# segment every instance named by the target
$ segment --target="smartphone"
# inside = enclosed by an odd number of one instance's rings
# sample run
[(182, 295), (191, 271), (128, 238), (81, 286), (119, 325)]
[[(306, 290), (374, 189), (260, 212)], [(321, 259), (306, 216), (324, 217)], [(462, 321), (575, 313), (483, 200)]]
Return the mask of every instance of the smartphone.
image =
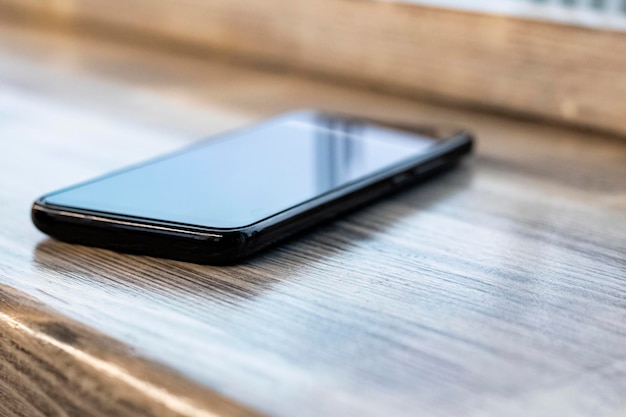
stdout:
[(59, 240), (120, 251), (206, 264), (232, 264), (294, 234), (453, 166), (472, 149), (472, 134), (460, 129), (427, 128), (394, 124), (348, 115), (308, 110), (287, 113), (252, 126), (210, 138), (176, 152), (136, 165), (45, 195), (33, 203), (32, 222), (43, 232)]

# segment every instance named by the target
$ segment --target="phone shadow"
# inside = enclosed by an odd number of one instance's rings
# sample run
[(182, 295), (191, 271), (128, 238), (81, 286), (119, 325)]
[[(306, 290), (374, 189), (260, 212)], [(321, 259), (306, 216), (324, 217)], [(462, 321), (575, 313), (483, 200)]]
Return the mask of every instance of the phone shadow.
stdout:
[(371, 256), (376, 254), (375, 250), (368, 246), (389, 228), (407, 216), (418, 216), (436, 205), (441, 204), (469, 186), (473, 172), (471, 167), (462, 163), (459, 167), (426, 180), (417, 186), (383, 199), (349, 214), (292, 237), (278, 246), (265, 250), (240, 264), (231, 266), (216, 266), (200, 265), (164, 259), (118, 253), (113, 251), (70, 244), (50, 239), (39, 242), (34, 251), (34, 266), (52, 280), (56, 280), (65, 287), (74, 282), (92, 293), (87, 297), (96, 297), (98, 291), (122, 293), (126, 291), (141, 299), (167, 299), (171, 302), (189, 303), (199, 305), (211, 301), (233, 303), (254, 297), (284, 283), (294, 276), (315, 275), (318, 268), (340, 267), (358, 270), (358, 255), (365, 252)]

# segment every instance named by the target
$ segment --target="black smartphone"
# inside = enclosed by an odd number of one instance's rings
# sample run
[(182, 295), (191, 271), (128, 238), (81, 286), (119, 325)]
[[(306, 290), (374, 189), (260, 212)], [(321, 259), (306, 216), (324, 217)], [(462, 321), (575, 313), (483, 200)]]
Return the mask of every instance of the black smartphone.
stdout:
[(64, 241), (127, 252), (208, 264), (231, 264), (280, 240), (454, 165), (464, 155), (470, 152), (473, 140), (468, 132), (456, 129), (423, 128), (386, 123), (353, 116), (317, 111), (298, 111), (285, 114), (253, 126), (220, 135), (159, 158), (45, 195), (32, 204), (33, 223), (43, 232)]

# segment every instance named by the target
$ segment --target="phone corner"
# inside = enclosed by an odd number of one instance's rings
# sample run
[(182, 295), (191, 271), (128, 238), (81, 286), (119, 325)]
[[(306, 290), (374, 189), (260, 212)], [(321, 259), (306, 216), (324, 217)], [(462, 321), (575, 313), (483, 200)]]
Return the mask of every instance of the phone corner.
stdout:
[(44, 223), (45, 225), (45, 220), (48, 216), (45, 205), (46, 205), (44, 197), (40, 197), (31, 204), (30, 209), (30, 215), (32, 223), (40, 230), (43, 231)]

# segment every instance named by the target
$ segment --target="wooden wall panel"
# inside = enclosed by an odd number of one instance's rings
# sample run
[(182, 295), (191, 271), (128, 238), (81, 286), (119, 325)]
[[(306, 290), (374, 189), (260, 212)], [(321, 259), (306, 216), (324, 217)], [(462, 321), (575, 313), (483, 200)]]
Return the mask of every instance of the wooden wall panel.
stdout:
[(186, 44), (248, 56), (266, 63), (282, 65), (405, 94), (440, 98), (470, 105), (561, 121), (626, 134), (626, 44), (626, 33), (592, 30), (578, 27), (408, 5), (362, 0), (269, 0), (259, 1), (237, 0), (131, 0), (46, 0), (27, 2), (20, 0), (0, 0), (0, 8), (43, 16), (58, 22), (96, 22), (159, 36), (164, 45)]

